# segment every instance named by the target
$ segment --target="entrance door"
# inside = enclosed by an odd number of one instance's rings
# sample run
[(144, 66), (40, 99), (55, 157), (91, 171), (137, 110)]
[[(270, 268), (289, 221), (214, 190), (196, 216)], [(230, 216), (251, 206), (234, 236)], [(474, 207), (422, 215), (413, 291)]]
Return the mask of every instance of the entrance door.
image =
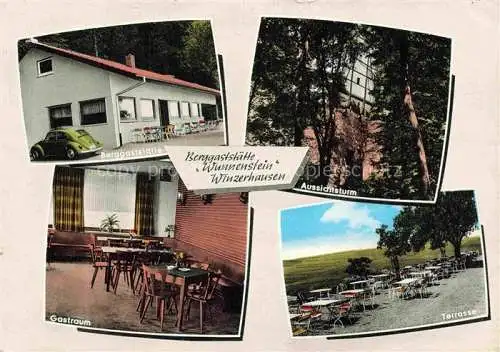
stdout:
[(164, 100), (157, 100), (159, 101), (160, 121), (161, 126), (166, 126), (170, 124), (169, 118), (168, 107), (168, 101)]

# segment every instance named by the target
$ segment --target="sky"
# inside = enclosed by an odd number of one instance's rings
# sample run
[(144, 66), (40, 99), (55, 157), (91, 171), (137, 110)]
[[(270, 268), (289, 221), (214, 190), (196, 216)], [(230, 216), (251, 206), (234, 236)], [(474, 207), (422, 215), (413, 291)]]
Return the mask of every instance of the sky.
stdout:
[(383, 224), (392, 227), (394, 218), (401, 210), (402, 206), (352, 202), (336, 200), (332, 202), (304, 207), (287, 209), (281, 212), (281, 226), (282, 256), (283, 260), (357, 249), (376, 248), (378, 239), (375, 229)]

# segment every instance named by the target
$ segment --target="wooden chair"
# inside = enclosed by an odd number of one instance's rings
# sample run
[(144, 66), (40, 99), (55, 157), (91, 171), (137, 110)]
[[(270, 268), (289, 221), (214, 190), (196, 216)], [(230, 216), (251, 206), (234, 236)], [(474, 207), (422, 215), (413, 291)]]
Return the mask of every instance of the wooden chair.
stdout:
[(93, 275), (91, 281), (91, 288), (93, 288), (98, 271), (102, 269), (106, 269), (108, 265), (108, 263), (104, 257), (104, 255), (101, 249), (97, 247), (96, 248), (93, 244), (89, 244), (89, 248), (91, 256), (93, 271), (94, 269)]
[(203, 289), (198, 292), (188, 292), (186, 305), (187, 307), (186, 316), (189, 320), (190, 309), (193, 302), (199, 302), (200, 322), (200, 333), (203, 333), (204, 307), (205, 305), (211, 316), (210, 305), (215, 299), (215, 291), (218, 285), (219, 280), (221, 276), (221, 272), (220, 271), (216, 273), (211, 272), (208, 276), (206, 281), (203, 285)]
[[(189, 266), (192, 268), (199, 268), (203, 270), (209, 270), (209, 263), (191, 262)], [(197, 291), (199, 292), (202, 288), (202, 283), (198, 283), (196, 284), (190, 284), (188, 287), (188, 292), (192, 292)]]
[(164, 135), (167, 140), (174, 137), (175, 135), (174, 131), (175, 129), (175, 125), (170, 124), (166, 126), (165, 125)]
[(156, 270), (148, 265), (143, 265), (142, 268), (144, 275), (143, 288), (143, 294), (140, 299), (138, 307), (140, 311), (140, 323), (142, 323), (148, 309), (155, 299), (157, 317), (160, 321), (160, 329), (163, 330), (163, 325), (165, 313), (171, 310), (173, 305), (177, 309), (175, 298), (178, 292), (174, 284), (174, 277), (165, 270)]
[(127, 284), (132, 290), (135, 296), (134, 278), (135, 268), (134, 264), (135, 258), (135, 254), (128, 252), (121, 252), (117, 251), (116, 254), (116, 260), (113, 264), (113, 272), (112, 276), (113, 280), (113, 288), (115, 295), (119, 282), (120, 277), (122, 273)]

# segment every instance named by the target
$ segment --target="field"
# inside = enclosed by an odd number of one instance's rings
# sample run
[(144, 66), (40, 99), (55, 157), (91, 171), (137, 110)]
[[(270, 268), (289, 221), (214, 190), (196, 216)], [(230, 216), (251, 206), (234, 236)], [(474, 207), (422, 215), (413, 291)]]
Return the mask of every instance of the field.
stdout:
[[(349, 258), (366, 257), (372, 259), (371, 268), (375, 270), (387, 269), (391, 268), (388, 258), (384, 256), (383, 251), (373, 248), (327, 254), (316, 256), (283, 261), (286, 290), (288, 295), (294, 295), (298, 289), (303, 289), (310, 290), (325, 287), (330, 287), (334, 288), (342, 279), (348, 276), (345, 270), (347, 266)], [(440, 257), (440, 251), (427, 248), (419, 252), (400, 257), (400, 263), (401, 267), (425, 262), (427, 260)], [(481, 237), (475, 237), (465, 238), (462, 242), (461, 251), (477, 251), (482, 253), (481, 246)], [(446, 249), (447, 255), (453, 256), (453, 248), (450, 244)]]

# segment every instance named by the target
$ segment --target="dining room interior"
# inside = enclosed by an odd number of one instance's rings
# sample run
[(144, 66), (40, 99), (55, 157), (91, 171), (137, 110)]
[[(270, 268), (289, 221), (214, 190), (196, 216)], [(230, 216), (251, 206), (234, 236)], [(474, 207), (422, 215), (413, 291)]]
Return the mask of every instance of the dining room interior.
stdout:
[(238, 336), (242, 330), (246, 282), (248, 243), (248, 193), (223, 193), (198, 195), (186, 188), (169, 159), (134, 162), (55, 167), (47, 233), (46, 294), (46, 320), (54, 322), (61, 316), (76, 318), (91, 322), (89, 328), (150, 334), (205, 336)]

